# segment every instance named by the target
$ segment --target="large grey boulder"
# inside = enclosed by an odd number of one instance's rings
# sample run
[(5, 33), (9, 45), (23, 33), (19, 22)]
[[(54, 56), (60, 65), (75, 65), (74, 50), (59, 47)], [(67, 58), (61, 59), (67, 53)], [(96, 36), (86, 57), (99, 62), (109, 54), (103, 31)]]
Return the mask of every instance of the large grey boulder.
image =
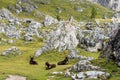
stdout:
[(8, 19), (13, 19), (14, 18), (12, 14), (8, 9), (4, 8), (3, 7), (0, 11), (0, 16), (4, 18), (10, 20)]

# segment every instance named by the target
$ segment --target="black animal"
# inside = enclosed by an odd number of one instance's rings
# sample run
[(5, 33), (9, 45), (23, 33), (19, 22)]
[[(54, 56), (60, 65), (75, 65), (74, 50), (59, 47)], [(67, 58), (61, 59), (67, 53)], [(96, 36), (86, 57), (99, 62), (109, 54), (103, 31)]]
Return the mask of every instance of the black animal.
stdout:
[(68, 60), (69, 60), (68, 57), (64, 57), (66, 58), (64, 60), (57, 63), (59, 65), (63, 65), (67, 64)]
[(38, 65), (38, 64), (35, 60), (34, 62), (34, 57), (30, 57), (30, 59), (29, 64), (34, 65)]
[(46, 70), (51, 69), (56, 67), (56, 65), (55, 64), (51, 64), (47, 62), (45, 63), (46, 69)]

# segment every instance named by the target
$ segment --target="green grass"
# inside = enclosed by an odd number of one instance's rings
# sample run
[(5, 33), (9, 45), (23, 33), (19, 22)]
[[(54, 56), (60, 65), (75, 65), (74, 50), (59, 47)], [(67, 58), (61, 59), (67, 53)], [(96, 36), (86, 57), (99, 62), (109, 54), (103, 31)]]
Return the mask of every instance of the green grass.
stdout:
[(79, 54), (87, 57), (92, 57), (96, 59), (98, 59), (100, 52), (88, 52), (83, 49), (77, 48), (81, 51), (80, 52)]
[[(76, 0), (72, 2), (71, 2), (67, 0), (50, 0), (50, 4), (38, 4), (40, 3), (33, 1), (35, 0), (32, 0), (38, 7), (39, 8), (30, 13), (24, 12), (23, 12), (19, 14), (13, 14), (16, 16), (20, 18), (31, 18), (38, 21), (43, 21), (44, 17), (44, 13), (45, 14), (49, 15), (55, 18), (57, 18), (58, 15), (63, 21), (63, 19), (67, 20), (71, 17), (69, 16), (73, 16), (74, 18), (75, 19), (79, 21), (79, 20), (82, 21), (87, 21), (92, 19), (90, 19), (91, 15), (91, 11), (93, 6), (97, 9), (97, 14), (96, 18), (102, 18), (104, 14), (107, 14), (108, 19), (109, 18), (111, 17), (113, 13), (112, 11), (105, 8), (99, 5), (91, 3), (85, 0), (83, 0), (81, 3), (80, 0)], [(9, 5), (13, 5), (14, 8), (16, 1), (17, 0), (0, 0), (0, 9), (4, 7), (8, 7)], [(83, 12), (79, 12), (75, 10), (77, 8), (82, 8), (83, 10)], [(60, 8), (62, 11), (63, 12), (59, 14), (57, 8)], [(38, 13), (38, 16), (37, 17), (33, 15)]]
[[(21, 75), (27, 77), (27, 80), (44, 80), (48, 79), (49, 76), (56, 76), (51, 80), (71, 80), (71, 78), (69, 77), (65, 77), (63, 73), (63, 75), (51, 75), (50, 73), (54, 71), (62, 71), (64, 72), (66, 68), (70, 67), (74, 64), (78, 62), (78, 60), (76, 59), (71, 59), (67, 65), (59, 66), (57, 65), (57, 67), (50, 70), (45, 70), (45, 62), (48, 61), (51, 63), (57, 64), (58, 63), (57, 62), (62, 60), (67, 56), (69, 51), (59, 52), (56, 50), (49, 51), (43, 54), (39, 57), (36, 57), (35, 60), (40, 64), (38, 65), (30, 65), (29, 62), (30, 56), (33, 56), (35, 51), (45, 43), (39, 42), (35, 42), (33, 41), (26, 44), (21, 40), (18, 40), (16, 43), (7, 45), (0, 45), (0, 53), (5, 50), (11, 47), (12, 46), (17, 46), (21, 51), (22, 49), (23, 54), (19, 56), (10, 57), (0, 56), (0, 80), (2, 80), (6, 78), (9, 74), (17, 75)], [(108, 80), (119, 80), (120, 68), (119, 69), (113, 61), (110, 61), (107, 65), (105, 59), (98, 59), (99, 53), (94, 53), (88, 52), (82, 49), (78, 48), (80, 51), (80, 53), (78, 54), (85, 56), (90, 56), (95, 58), (96, 59), (91, 62), (95, 63), (93, 64), (101, 67), (106, 70), (105, 71), (110, 73), (111, 74), (111, 78)], [(113, 72), (114, 71), (116, 72)]]
[(9, 5), (15, 5), (16, 1), (17, 0), (0, 0), (0, 9), (3, 8), (7, 7), (7, 9)]
[[(56, 50), (49, 51), (43, 54), (39, 57), (35, 58), (36, 61), (38, 61), (39, 65), (34, 65), (36, 66), (30, 65), (29, 66), (29, 62), (30, 56), (33, 56), (35, 51), (43, 45), (45, 44), (42, 42), (41, 41), (43, 40), (36, 39), (36, 40), (25, 44), (23, 40), (16, 40), (18, 41), (12, 44), (9, 44), (5, 42), (2, 44), (0, 44), (0, 53), (9, 48), (12, 46), (17, 46), (21, 51), (22, 49), (23, 54), (19, 56), (11, 57), (0, 56), (0, 80), (2, 80), (6, 78), (9, 74), (12, 74), (26, 76), (28, 80), (45, 80), (51, 75), (50, 72), (57, 71), (65, 71), (65, 69), (71, 66), (77, 62), (79, 60), (70, 60), (70, 63), (69, 61), (68, 65), (61, 66), (57, 66), (56, 68), (49, 70), (45, 70), (45, 62), (48, 61), (51, 63), (57, 64), (57, 62), (64, 59), (64, 57), (66, 57), (68, 53), (68, 51), (63, 52), (59, 52)], [(68, 0), (51, 0), (51, 3), (46, 5), (35, 4), (38, 5), (38, 9), (29, 14), (24, 12), (20, 13), (19, 15), (15, 14), (13, 14), (19, 18), (30, 18), (34, 19), (38, 21), (42, 21), (44, 16), (42, 15), (39, 16), (42, 18), (38, 18), (33, 15), (39, 11), (42, 13), (47, 14), (56, 18), (57, 14), (62, 19), (68, 20), (71, 17), (69, 16), (73, 16), (76, 20), (85, 21), (90, 20), (91, 12), (91, 10), (93, 6), (97, 8), (97, 13), (98, 13), (96, 18), (98, 18), (99, 20), (104, 16), (102, 15), (107, 14), (113, 12), (100, 6), (99, 5), (90, 3), (85, 0), (85, 2), (79, 4), (75, 4), (80, 0), (74, 0), (77, 2), (68, 2)], [(112, 77), (111, 76), (110, 80), (119, 80), (120, 78), (119, 76), (120, 70), (115, 64), (116, 63), (111, 62), (106, 64), (104, 59), (98, 59), (99, 53), (91, 53), (86, 51), (82, 49), (78, 49), (80, 50), (80, 53), (78, 54), (85, 56), (90, 56), (95, 58), (96, 59), (92, 62), (96, 65), (100, 66), (106, 70), (106, 71), (111, 73)], [(7, 8), (9, 4), (11, 5), (15, 5), (16, 1), (17, 0), (0, 0), (0, 9), (4, 7), (6, 7)], [(57, 75), (51, 80), (71, 80), (71, 78), (69, 77), (64, 77), (64, 75)], [(84, 9), (83, 12), (79, 12), (75, 11), (76, 6), (77, 7), (80, 7)], [(57, 7), (60, 7), (62, 9), (62, 13), (60, 14), (58, 14), (57, 9)], [(2, 34), (0, 34), (0, 39), (2, 38), (9, 39), (6, 37)], [(52, 29), (50, 26), (51, 29), (49, 29), (45, 27), (44, 26), (42, 30), (44, 30), (48, 31)], [(23, 24), (25, 27), (29, 24)], [(118, 71), (116, 72), (112, 72), (112, 70)], [(113, 14), (111, 14), (107, 16), (109, 17)], [(107, 22), (109, 20), (108, 18)], [(8, 22), (7, 20), (6, 23)], [(54, 26), (56, 25), (51, 25)], [(2, 22), (1, 20), (0, 22)]]
[[(0, 56), (0, 80), (3, 80), (7, 75), (12, 74), (20, 75), (28, 77), (27, 78), (27, 80), (45, 80), (50, 76), (50, 72), (57, 71), (66, 71), (63, 69), (67, 69), (65, 68), (72, 66), (72, 64), (73, 64), (79, 60), (71, 60), (68, 65), (61, 66), (57, 66), (56, 68), (49, 70), (45, 70), (45, 62), (48, 61), (51, 63), (57, 64), (58, 61), (62, 60), (67, 56), (68, 52), (68, 51), (63, 52), (59, 52), (55, 50), (50, 51), (43, 54), (39, 57), (35, 58), (35, 59), (38, 63), (40, 65), (29, 65), (29, 62), (30, 56), (33, 56), (35, 51), (45, 43), (37, 42), (31, 42), (27, 44), (21, 43), (24, 41), (19, 41), (15, 43), (17, 44), (15, 45), (16, 44), (12, 44), (7, 46), (0, 46), (0, 52), (1, 52), (11, 47), (12, 46), (17, 46), (21, 51), (22, 49), (23, 54), (19, 56), (10, 57)], [(61, 75), (57, 75), (54, 80), (57, 80), (58, 77), (59, 79)], [(69, 78), (63, 77), (66, 80), (70, 80)]]

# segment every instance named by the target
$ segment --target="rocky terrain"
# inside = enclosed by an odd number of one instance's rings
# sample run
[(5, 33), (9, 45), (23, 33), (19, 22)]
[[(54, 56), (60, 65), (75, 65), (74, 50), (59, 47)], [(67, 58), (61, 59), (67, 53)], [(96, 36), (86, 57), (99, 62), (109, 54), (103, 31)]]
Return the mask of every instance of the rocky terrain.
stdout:
[[(64, 1), (56, 0), (14, 0), (11, 2), (8, 0), (4, 1), (1, 1), (0, 12), (0, 67), (1, 65), (0, 76), (1, 74), (0, 80), (44, 80), (83, 80), (90, 79), (107, 80), (105, 79), (115, 80), (119, 79), (118, 73), (120, 73), (119, 66), (120, 68), (119, 49), (120, 44), (119, 41), (119, 35), (120, 31), (119, 26), (119, 15), (116, 13), (113, 14), (113, 11), (107, 9), (99, 5), (89, 2), (85, 0), (68, 0)], [(56, 65), (56, 68), (48, 70), (45, 69), (45, 62), (48, 62), (56, 64), (61, 60), (62, 60), (66, 57), (69, 59), (67, 65)], [(32, 55), (36, 62), (38, 62), (38, 65), (29, 65), (29, 61)], [(92, 12), (94, 8), (92, 7), (96, 7), (97, 13), (95, 17), (91, 18), (94, 13)]]
[(97, 3), (109, 9), (111, 9), (115, 11), (120, 11), (120, 5), (119, 7), (120, 3), (120, 0), (88, 0), (91, 2)]

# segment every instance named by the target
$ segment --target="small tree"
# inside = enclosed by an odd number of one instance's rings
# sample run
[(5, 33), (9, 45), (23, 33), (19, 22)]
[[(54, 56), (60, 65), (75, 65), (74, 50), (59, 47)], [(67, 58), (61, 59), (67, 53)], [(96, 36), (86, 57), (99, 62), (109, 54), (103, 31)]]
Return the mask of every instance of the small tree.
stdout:
[(59, 22), (61, 19), (59, 15), (56, 16), (56, 17)]
[(97, 14), (97, 11), (95, 7), (93, 7), (91, 13), (91, 18), (95, 18)]

